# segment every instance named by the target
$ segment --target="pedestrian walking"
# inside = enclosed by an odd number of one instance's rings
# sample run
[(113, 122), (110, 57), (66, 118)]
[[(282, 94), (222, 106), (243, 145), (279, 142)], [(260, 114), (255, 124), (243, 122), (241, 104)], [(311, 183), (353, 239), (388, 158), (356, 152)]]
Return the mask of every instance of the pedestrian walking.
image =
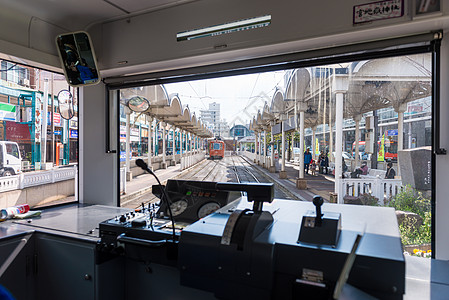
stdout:
[(312, 160), (312, 153), (311, 155), (310, 150), (311, 149), (307, 148), (304, 154), (304, 161), (305, 173), (307, 173), (308, 175), (310, 163)]

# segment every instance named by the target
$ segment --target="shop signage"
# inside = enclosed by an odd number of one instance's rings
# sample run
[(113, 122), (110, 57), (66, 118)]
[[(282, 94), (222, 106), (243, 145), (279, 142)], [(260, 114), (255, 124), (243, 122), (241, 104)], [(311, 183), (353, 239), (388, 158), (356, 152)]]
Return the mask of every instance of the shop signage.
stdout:
[(19, 142), (28, 141), (29, 141), (31, 136), (30, 133), (30, 127), (26, 124), (22, 124), (9, 121), (6, 121), (6, 140)]
[(388, 1), (383, 1), (373, 2), (365, 4), (357, 5), (353, 7), (353, 23), (356, 24), (374, 21), (393, 18), (402, 17), (404, 14), (404, 7), (403, 0), (392, 0)]
[(394, 129), (392, 130), (388, 130), (387, 132), (387, 136), (397, 136), (398, 134), (398, 129)]
[(55, 112), (53, 115), (54, 125), (56, 126), (60, 126), (61, 124), (61, 118), (60, 114)]
[[(126, 154), (125, 154), (126, 152), (125, 151), (121, 151), (120, 154), (120, 161), (125, 161), (126, 159)], [(129, 159), (132, 159), (132, 154), (130, 151), (129, 155)]]
[[(54, 126), (61, 126), (61, 117), (59, 113), (54, 112), (53, 114), (53, 118)], [(51, 126), (51, 112), (48, 112), (47, 115), (47, 125)]]
[(41, 117), (42, 102), (41, 95), (39, 94), (36, 95), (35, 110), (35, 120), (34, 124), (35, 132), (35, 143), (40, 143), (41, 137), (41, 129), (42, 115)]
[(73, 118), (69, 120), (69, 127), (72, 128), (77, 128), (78, 126), (78, 122), (77, 117), (73, 117)]
[(78, 136), (78, 130), (70, 129), (70, 138), (76, 138), (77, 140)]
[(5, 121), (16, 121), (16, 106), (14, 105), (9, 104), (5, 103), (0, 103), (0, 120)]
[(408, 108), (408, 113), (414, 114), (412, 113), (418, 113), (423, 112), (423, 108), (422, 104), (417, 104), (419, 105), (409, 105)]
[(140, 136), (140, 133), (139, 128), (136, 128), (132, 127), (131, 129), (130, 127), (130, 132), (131, 136)]

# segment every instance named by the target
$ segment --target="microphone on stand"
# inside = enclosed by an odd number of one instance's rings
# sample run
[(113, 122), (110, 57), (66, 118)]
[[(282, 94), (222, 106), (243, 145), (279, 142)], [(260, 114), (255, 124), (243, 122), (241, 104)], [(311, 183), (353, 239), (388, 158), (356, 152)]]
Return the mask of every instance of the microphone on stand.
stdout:
[(166, 206), (167, 204), (170, 219), (172, 223), (173, 237), (173, 242), (175, 242), (176, 233), (175, 232), (175, 224), (172, 212), (170, 205), (170, 202), (167, 194), (166, 193), (165, 189), (158, 178), (152, 170), (148, 168), (148, 165), (141, 159), (137, 159), (136, 161), (136, 165), (143, 169), (145, 171), (154, 176), (158, 183), (163, 194), (163, 197), (161, 197), (161, 201), (164, 200), (166, 201)]
[(152, 175), (155, 176), (154, 172), (150, 169), (148, 167), (147, 163), (146, 163), (141, 159), (137, 159), (136, 161), (136, 165), (138, 166)]

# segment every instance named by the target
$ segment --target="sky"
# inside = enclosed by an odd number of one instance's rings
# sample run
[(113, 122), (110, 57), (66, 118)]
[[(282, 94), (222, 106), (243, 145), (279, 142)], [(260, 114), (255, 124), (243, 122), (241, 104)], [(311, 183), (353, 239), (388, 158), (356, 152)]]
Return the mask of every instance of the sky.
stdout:
[(221, 119), (225, 119), (229, 125), (240, 124), (246, 125), (257, 113), (258, 109), (262, 109), (265, 101), (269, 106), (273, 95), (277, 87), (284, 88), (284, 71), (277, 71), (275, 72), (259, 73), (253, 74), (185, 82), (178, 83), (166, 84), (164, 86), (168, 94), (177, 93), (181, 101), (182, 105), (188, 105), (191, 111), (195, 113), (197, 117), (200, 117), (200, 110), (208, 110), (209, 104), (215, 102), (220, 103), (220, 113)]

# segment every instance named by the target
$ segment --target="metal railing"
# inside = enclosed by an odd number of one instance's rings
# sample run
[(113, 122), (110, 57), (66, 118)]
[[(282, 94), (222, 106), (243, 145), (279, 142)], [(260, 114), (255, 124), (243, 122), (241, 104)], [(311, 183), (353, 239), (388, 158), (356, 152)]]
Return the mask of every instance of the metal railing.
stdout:
[(45, 171), (38, 171), (26, 173), (22, 173), (18, 175), (10, 176), (0, 177), (0, 192), (4, 192), (18, 189), (22, 189), (34, 186), (42, 185), (66, 180), (75, 179), (77, 171), (77, 166), (54, 169)]
[(204, 152), (200, 152), (196, 154), (193, 154), (181, 157), (180, 169), (183, 170), (188, 168), (192, 166), (205, 159), (205, 154)]
[(348, 178), (340, 179), (341, 186), (340, 191), (342, 191), (338, 197), (338, 203), (344, 203), (344, 196), (350, 196), (357, 197), (363, 194), (367, 194), (373, 196), (377, 198), (380, 205), (384, 205), (384, 201), (394, 196), (402, 190), (403, 188), (401, 179), (384, 179), (379, 177), (373, 178), (363, 177), (365, 178)]

